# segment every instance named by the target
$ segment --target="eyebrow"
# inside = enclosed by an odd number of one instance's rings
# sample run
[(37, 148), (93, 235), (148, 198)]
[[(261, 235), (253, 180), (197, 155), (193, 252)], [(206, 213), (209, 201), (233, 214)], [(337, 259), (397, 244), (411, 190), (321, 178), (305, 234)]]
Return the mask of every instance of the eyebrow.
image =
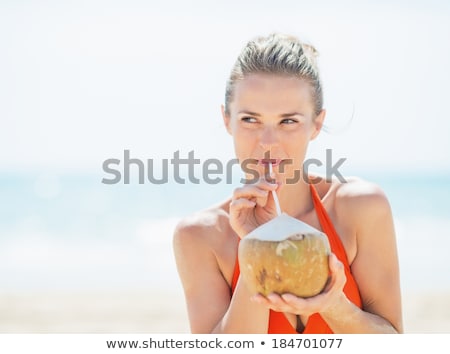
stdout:
[[(279, 116), (284, 118), (298, 115), (300, 116), (304, 116), (304, 114), (297, 112), (291, 112), (287, 113), (283, 113), (279, 115)], [(245, 114), (258, 117), (261, 117), (261, 114), (254, 112), (246, 110), (242, 110), (237, 113), (239, 114)]]
[(238, 114), (242, 114), (249, 115), (253, 116), (260, 117), (261, 115), (255, 112), (253, 112), (246, 110), (242, 110), (238, 112)]

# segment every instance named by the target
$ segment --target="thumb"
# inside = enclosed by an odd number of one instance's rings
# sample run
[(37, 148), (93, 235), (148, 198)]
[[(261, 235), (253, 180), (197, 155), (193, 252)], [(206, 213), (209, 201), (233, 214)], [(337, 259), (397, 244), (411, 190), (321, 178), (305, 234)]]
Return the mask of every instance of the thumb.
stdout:
[(329, 259), (329, 265), (330, 271), (331, 273), (335, 273), (339, 271), (343, 266), (342, 262), (340, 261), (334, 253), (331, 253)]

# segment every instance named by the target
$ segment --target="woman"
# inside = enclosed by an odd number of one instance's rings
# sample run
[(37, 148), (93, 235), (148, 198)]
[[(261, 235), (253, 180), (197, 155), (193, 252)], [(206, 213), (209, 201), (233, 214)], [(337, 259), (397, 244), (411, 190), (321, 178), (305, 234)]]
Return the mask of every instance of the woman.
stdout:
[[(402, 333), (402, 321), (398, 263), (395, 235), (389, 203), (382, 191), (375, 185), (357, 178), (349, 178), (345, 181), (310, 175), (302, 169), (308, 145), (319, 133), (325, 117), (321, 84), (316, 63), (316, 49), (290, 36), (273, 34), (250, 41), (242, 51), (234, 66), (227, 84), (225, 102), (222, 111), (225, 127), (233, 138), (236, 156), (247, 173), (249, 182), (236, 189), (230, 199), (184, 219), (177, 226), (174, 236), (174, 249), (178, 270), (184, 289), (192, 333)], [(333, 254), (329, 257), (330, 279), (322, 294), (306, 299), (297, 297), (292, 294), (271, 294), (266, 297), (250, 293), (240, 275), (237, 254), (240, 240), (254, 229), (277, 215), (271, 191), (276, 191), (283, 212), (327, 233)], [(271, 177), (266, 174), (269, 162), (274, 169)], [(253, 176), (262, 176), (257, 181)]]

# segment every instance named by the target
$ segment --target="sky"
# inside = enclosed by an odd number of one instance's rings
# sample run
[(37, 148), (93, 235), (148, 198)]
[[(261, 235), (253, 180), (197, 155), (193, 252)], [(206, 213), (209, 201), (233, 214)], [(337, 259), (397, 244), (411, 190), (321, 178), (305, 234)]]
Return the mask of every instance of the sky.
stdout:
[(223, 128), (220, 106), (223, 102), (225, 83), (235, 59), (248, 39), (275, 31), (294, 34), (315, 46), (320, 53), (319, 62), (324, 88), (328, 133), (324, 132), (310, 145), (309, 156), (323, 160), (327, 149), (332, 149), (335, 159), (346, 158), (345, 169), (349, 171), (422, 172), (445, 173), (450, 171), (450, 117), (445, 103), (449, 101), (450, 73), (450, 5), (443, 1), (362, 1), (355, 5), (348, 1), (260, 1), (256, 2), (228, 1), (92, 1), (1, 1), (0, 7), (0, 171), (54, 170), (100, 172), (104, 160), (112, 158), (123, 159), (125, 149), (142, 160), (172, 158), (176, 150), (185, 158), (192, 149), (199, 159), (214, 158), (225, 160), (234, 158), (231, 138)]

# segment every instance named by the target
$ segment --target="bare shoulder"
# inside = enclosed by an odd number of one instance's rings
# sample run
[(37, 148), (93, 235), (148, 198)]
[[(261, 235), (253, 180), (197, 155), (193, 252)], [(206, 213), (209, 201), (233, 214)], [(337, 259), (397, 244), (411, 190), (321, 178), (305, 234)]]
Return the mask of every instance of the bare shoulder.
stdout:
[(334, 187), (335, 189), (335, 212), (339, 215), (345, 216), (354, 220), (358, 220), (363, 223), (367, 222), (370, 219), (378, 218), (383, 215), (391, 215), (391, 209), (387, 196), (380, 186), (374, 183), (358, 177), (348, 177), (345, 182), (336, 182)]
[(229, 219), (228, 214), (221, 204), (196, 212), (181, 219), (177, 224), (174, 231), (174, 246), (181, 246), (184, 244), (190, 245), (190, 247), (209, 246), (213, 246), (229, 233)]
[(226, 205), (218, 205), (195, 213), (185, 217), (179, 221), (175, 228), (173, 238), (173, 248), (178, 271), (185, 289), (186, 293), (196, 293), (199, 289), (203, 289), (203, 280), (208, 279), (209, 284), (216, 284), (216, 289), (221, 289), (228, 294), (229, 286), (233, 274), (239, 237), (232, 230), (229, 223), (229, 216), (227, 210)]
[(345, 182), (339, 182), (336, 189), (336, 200), (339, 202), (349, 204), (349, 206), (379, 208), (388, 205), (388, 200), (384, 192), (380, 186), (374, 183), (361, 178), (352, 176), (347, 178)]

